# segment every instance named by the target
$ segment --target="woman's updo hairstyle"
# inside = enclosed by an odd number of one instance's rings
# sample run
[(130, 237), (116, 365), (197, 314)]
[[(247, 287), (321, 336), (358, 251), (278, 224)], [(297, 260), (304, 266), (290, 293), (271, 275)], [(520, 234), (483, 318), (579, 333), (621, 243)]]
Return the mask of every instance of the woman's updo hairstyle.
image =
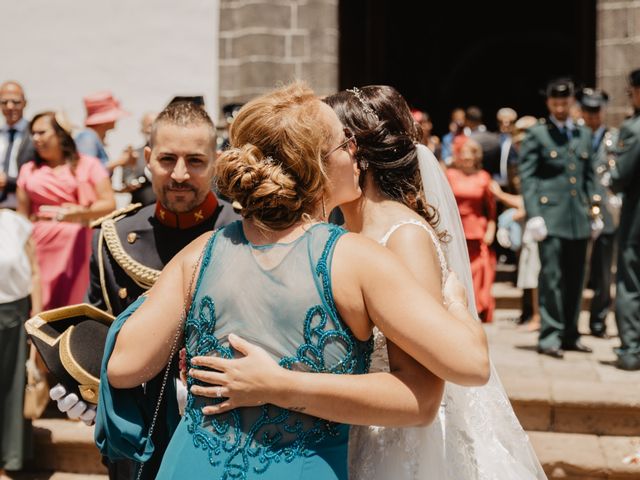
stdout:
[(230, 129), (230, 148), (223, 152), (216, 162), (216, 183), (220, 193), (240, 203), (242, 217), (253, 219), (258, 226), (271, 230), (281, 230), (290, 227), (307, 215), (311, 215), (315, 212), (323, 194), (326, 177), (322, 162), (323, 150), (330, 139), (330, 129), (320, 118), (320, 102), (311, 89), (303, 82), (296, 82), (250, 101), (237, 114)]
[[(437, 231), (439, 220), (438, 211), (426, 201), (423, 191), (416, 146), (422, 137), (422, 131), (419, 125), (414, 119), (407, 102), (395, 88), (388, 86), (367, 86), (360, 88), (348, 89), (328, 97), (324, 101), (331, 106), (345, 127), (349, 128), (355, 135), (358, 147), (356, 156), (361, 169), (371, 175), (376, 186), (388, 197), (404, 204), (419, 214)], [(440, 239), (444, 241), (447, 237), (447, 232), (438, 232)], [(365, 175), (360, 177), (362, 183)]]

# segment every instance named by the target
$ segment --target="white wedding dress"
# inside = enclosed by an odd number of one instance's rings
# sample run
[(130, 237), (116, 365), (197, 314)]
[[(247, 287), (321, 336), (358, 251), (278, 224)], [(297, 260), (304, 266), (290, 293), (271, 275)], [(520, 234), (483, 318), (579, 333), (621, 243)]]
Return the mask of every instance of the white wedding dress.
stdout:
[[(492, 364), (490, 381), (483, 387), (464, 387), (446, 382), (441, 408), (434, 422), (426, 427), (393, 428), (352, 426), (349, 446), (350, 480), (539, 480), (547, 478), (524, 431), (516, 417), (496, 372)], [(430, 226), (414, 220), (402, 221), (393, 226), (379, 242), (384, 245), (396, 230), (407, 224), (417, 225), (427, 230), (435, 245), (439, 260), (443, 285), (450, 268), (456, 273), (467, 289), (470, 307), (475, 315), (469, 263), (457, 207), (446, 178), (432, 155), (418, 146), (424, 188), (430, 203), (438, 209), (441, 221), (440, 226), (449, 233), (451, 240), (443, 246)], [(385, 336), (375, 329), (375, 344), (370, 372), (390, 371)]]

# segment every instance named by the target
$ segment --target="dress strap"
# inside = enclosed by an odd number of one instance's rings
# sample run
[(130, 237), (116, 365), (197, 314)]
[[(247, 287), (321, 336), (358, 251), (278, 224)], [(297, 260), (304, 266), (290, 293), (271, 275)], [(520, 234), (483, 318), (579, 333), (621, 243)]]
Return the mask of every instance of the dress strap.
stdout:
[(393, 225), (379, 241), (380, 244), (386, 247), (389, 239), (394, 232), (401, 227), (409, 224), (418, 226), (424, 229), (430, 236), (436, 249), (441, 270), (441, 281), (443, 285), (446, 278), (447, 278), (449, 266), (440, 241), (436, 233), (432, 228), (417, 220), (411, 219), (407, 219)]

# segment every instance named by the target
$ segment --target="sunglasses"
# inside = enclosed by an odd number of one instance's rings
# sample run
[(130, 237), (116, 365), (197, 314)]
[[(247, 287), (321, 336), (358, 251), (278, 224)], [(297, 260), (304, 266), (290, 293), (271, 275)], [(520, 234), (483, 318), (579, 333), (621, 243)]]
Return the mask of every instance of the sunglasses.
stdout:
[(336, 151), (342, 149), (353, 155), (357, 152), (357, 143), (356, 138), (349, 128), (344, 128), (343, 131), (345, 137), (344, 141), (332, 149), (326, 154), (324, 155), (323, 159), (326, 159)]

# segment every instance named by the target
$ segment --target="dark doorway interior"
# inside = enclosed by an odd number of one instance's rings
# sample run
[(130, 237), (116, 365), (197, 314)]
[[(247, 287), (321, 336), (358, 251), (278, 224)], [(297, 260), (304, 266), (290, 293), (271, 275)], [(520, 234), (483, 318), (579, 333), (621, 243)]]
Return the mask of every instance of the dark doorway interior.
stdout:
[(447, 130), (449, 113), (453, 107), (475, 105), (483, 109), (486, 125), (493, 130), (495, 126), (495, 113), (501, 106), (512, 106), (520, 114), (545, 115), (544, 103), (540, 93), (549, 79), (561, 76), (571, 76), (577, 85), (592, 86), (595, 82), (595, 46), (596, 0), (539, 0), (532, 2), (495, 1), (491, 2), (409, 2), (385, 0), (341, 0), (340, 5), (340, 87), (347, 88), (355, 85), (388, 84), (395, 86), (414, 107), (426, 110), (433, 116), (435, 133), (442, 134)]

